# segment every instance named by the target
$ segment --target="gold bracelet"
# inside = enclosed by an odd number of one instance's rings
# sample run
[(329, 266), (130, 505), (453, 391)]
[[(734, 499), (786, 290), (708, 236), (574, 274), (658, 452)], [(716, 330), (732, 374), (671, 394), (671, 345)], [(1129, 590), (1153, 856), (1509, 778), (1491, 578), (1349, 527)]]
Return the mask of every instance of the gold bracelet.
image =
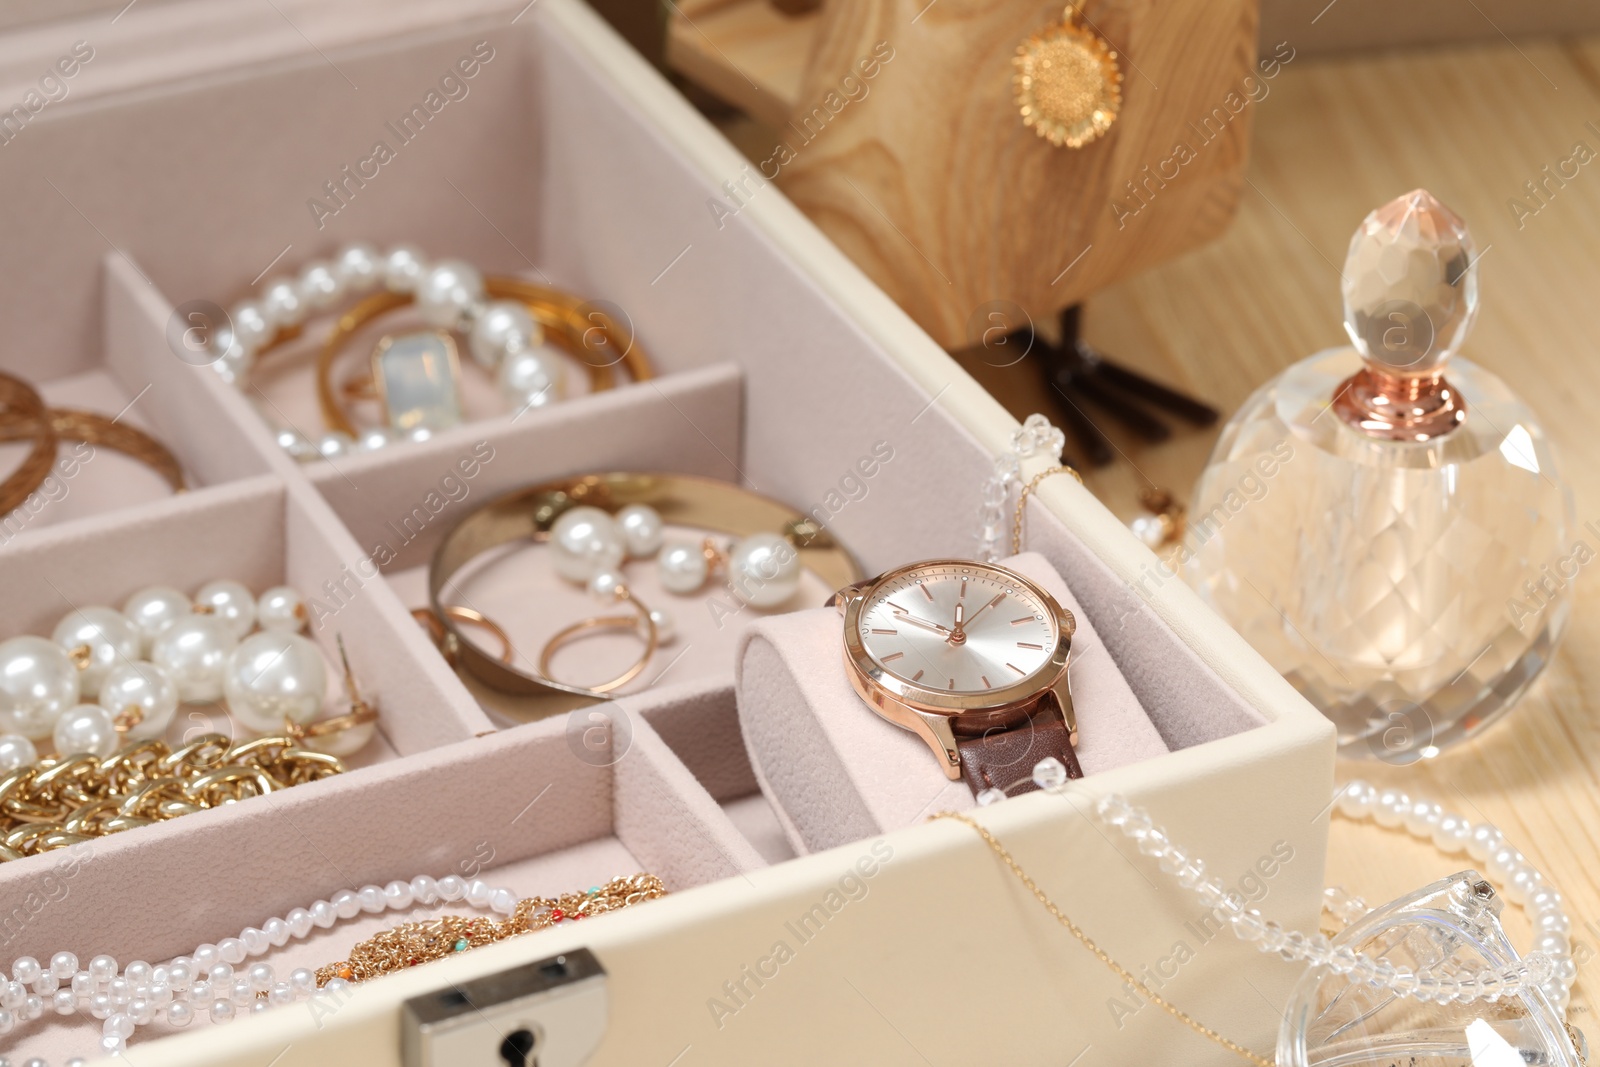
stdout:
[(14, 441), (30, 436), (35, 444), (26, 458), (0, 485), (0, 517), (5, 516), (22, 504), (47, 478), (56, 458), (58, 442), (49, 422), (41, 417), (45, 410), (44, 402), (37, 392), (23, 380), (0, 372), (0, 419), (26, 424), (29, 432), (5, 439)]
[(334, 756), (302, 748), (289, 736), (269, 736), (236, 743), (224, 735), (211, 732), (174, 749), (159, 740), (135, 742), (104, 759), (85, 754), (43, 759), (0, 778), (0, 863), (76, 844), (103, 836), (343, 773), (346, 766)]
[[(614, 386), (620, 364), (637, 383), (653, 377), (649, 361), (630, 333), (603, 306), (555, 289), (505, 277), (484, 278), (472, 265), (450, 258), (429, 263), (417, 249), (401, 244), (384, 253), (362, 242), (352, 242), (327, 259), (307, 263), (297, 276), (268, 279), (254, 298), (239, 301), (228, 311), (213, 307), (191, 316), (196, 326), (184, 335), (204, 339), (197, 353), (228, 384), (247, 392), (255, 363), (303, 334), (308, 319), (334, 307), (350, 307), (337, 321), (316, 361), (317, 396), (326, 430), (312, 439), (291, 424), (272, 425), (278, 445), (298, 461), (329, 459), (372, 451), (403, 439), (420, 440), (465, 421), (457, 338), (464, 335), (474, 360), (495, 373), (500, 391), (516, 411), (544, 404), (558, 396), (565, 362), (542, 348), (545, 338), (577, 359), (588, 373), (593, 392)], [(337, 390), (331, 380), (334, 362), (352, 334), (379, 316), (414, 302), (431, 328), (383, 338), (371, 359), (368, 375)], [(357, 432), (343, 401), (371, 397), (382, 403), (386, 424)]]
[[(571, 294), (505, 277), (487, 277), (484, 290), (493, 298), (519, 300), (550, 339), (584, 366), (590, 378), (591, 391), (598, 392), (615, 387), (614, 363), (621, 362), (635, 383), (655, 377), (643, 349), (603, 311), (589, 306)], [(355, 435), (355, 427), (344, 407), (344, 398), (332, 382), (333, 366), (349, 338), (378, 317), (414, 303), (413, 294), (384, 292), (370, 295), (342, 314), (325, 340), (316, 364), (317, 394), (323, 421), (330, 430)], [(594, 362), (586, 357), (602, 346), (618, 347), (623, 353), (617, 362)], [(356, 387), (358, 396), (374, 391), (372, 372), (345, 384)]]
[(154, 470), (177, 492), (184, 492), (187, 488), (181, 465), (169, 449), (144, 431), (95, 413), (73, 409), (53, 408), (32, 416), (0, 416), (0, 441), (12, 441), (38, 436), (40, 424), (47, 426), (57, 440), (73, 440), (106, 447), (130, 456)]
[(583, 892), (567, 893), (555, 898), (531, 897), (519, 901), (511, 916), (501, 921), (447, 914), (431, 920), (403, 924), (358, 943), (345, 960), (322, 966), (315, 973), (318, 988), (335, 979), (358, 983), (500, 941), (549, 928), (565, 921), (578, 921), (668, 895), (663, 882), (654, 875), (643, 873), (628, 877), (621, 877)]

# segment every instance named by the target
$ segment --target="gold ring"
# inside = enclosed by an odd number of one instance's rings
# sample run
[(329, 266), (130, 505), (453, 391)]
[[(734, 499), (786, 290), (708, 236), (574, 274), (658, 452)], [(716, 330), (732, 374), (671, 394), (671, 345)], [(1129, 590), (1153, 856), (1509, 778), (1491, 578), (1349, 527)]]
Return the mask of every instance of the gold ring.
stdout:
[(634, 616), (597, 616), (584, 619), (565, 627), (548, 639), (541, 651), (538, 663), (540, 674), (549, 679), (556, 680), (550, 668), (550, 660), (560, 647), (583, 633), (602, 629), (613, 630), (624, 629), (637, 634), (642, 623), (645, 631), (645, 648), (640, 657), (620, 675), (607, 681), (582, 687), (597, 695), (608, 693), (626, 684), (639, 675), (660, 644), (657, 626), (644, 605), (629, 595), (624, 589), (619, 598), (631, 604), (638, 613)]
[[(513, 661), (513, 649), (509, 636), (503, 628), (482, 613), (470, 608), (458, 605), (447, 605), (442, 610), (446, 616), (460, 623), (478, 626), (493, 635), (502, 647), (499, 658), (502, 663), (509, 664)], [(425, 626), (434, 642), (454, 667), (454, 653), (447, 649), (450, 634), (433, 609), (424, 607), (412, 610), (413, 617)]]
[[(828, 587), (837, 588), (859, 579), (862, 573), (850, 553), (809, 517), (784, 504), (731, 483), (692, 475), (627, 472), (606, 472), (565, 477), (516, 490), (490, 500), (461, 518), (436, 548), (429, 566), (428, 593), (435, 621), (446, 634), (435, 639), (451, 665), (482, 704), (510, 717), (532, 721), (609, 698), (605, 690), (568, 684), (497, 661), (455, 632), (454, 620), (444, 617), (443, 597), (452, 577), (477, 556), (511, 542), (540, 544), (549, 541), (552, 526), (565, 511), (582, 503), (613, 512), (634, 503), (651, 505), (668, 525), (695, 527), (737, 537), (778, 530), (796, 547), (802, 568), (819, 576)], [(562, 631), (560, 641), (576, 635)], [(625, 682), (612, 679), (612, 688)]]
[[(592, 392), (605, 391), (615, 386), (614, 363), (622, 363), (635, 383), (654, 377), (648, 358), (632, 337), (627, 335), (609, 315), (568, 293), (506, 277), (491, 277), (485, 280), (485, 291), (491, 298), (519, 300), (555, 344), (581, 363), (589, 374)], [(377, 317), (415, 302), (412, 294), (381, 292), (365, 298), (340, 316), (323, 345), (316, 365), (317, 393), (323, 420), (328, 429), (353, 435), (357, 432), (344, 408), (340, 392), (332, 383), (332, 367), (349, 337)], [(617, 361), (596, 363), (584, 357), (600, 346), (616, 346), (624, 351)], [(277, 343), (277, 339), (262, 350), (262, 355)]]

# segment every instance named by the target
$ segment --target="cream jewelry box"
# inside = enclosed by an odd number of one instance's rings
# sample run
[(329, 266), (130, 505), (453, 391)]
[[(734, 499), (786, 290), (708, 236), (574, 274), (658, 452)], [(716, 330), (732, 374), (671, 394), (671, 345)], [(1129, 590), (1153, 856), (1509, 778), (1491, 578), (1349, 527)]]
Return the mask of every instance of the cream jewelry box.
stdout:
[[(606, 706), (612, 745), (599, 753), (574, 740), (588, 720), (564, 716), (519, 726), (492, 721), (413, 622), (431, 547), (477, 500), (579, 470), (654, 469), (733, 480), (819, 516), (872, 574), (913, 559), (972, 553), (980, 486), (1016, 424), (772, 188), (721, 211), (747, 163), (580, 0), (310, 4), (146, 0), (11, 29), (0, 41), (0, 84), (23, 111), (0, 138), (7, 257), (0, 261), (0, 368), (40, 384), (51, 402), (126, 414), (177, 452), (196, 488), (171, 498), (153, 476), (113, 455), (81, 467), (59, 499), (0, 543), (1, 637), (48, 631), (69, 603), (118, 603), (138, 587), (235, 577), (258, 589), (285, 581), (320, 598), (330, 612), (312, 635), (330, 650), (337, 633), (384, 718), (383, 741), (344, 776), (96, 841), (72, 860), (50, 853), (0, 866), (0, 957), (70, 950), (160, 961), (342, 889), (421, 874), (469, 873), (526, 894), (559, 892), (643, 870), (662, 876), (672, 895), (648, 905), (493, 946), (358, 987), (334, 1012), (301, 1004), (219, 1026), (141, 1033), (130, 1062), (245, 1066), (401, 1062), (406, 1000), (432, 1002), (466, 983), (564, 954), (566, 971), (538, 972), (541, 1064), (1228, 1062), (1116, 979), (1063, 932), (963, 825), (919, 823), (797, 858), (740, 740), (732, 660), (741, 623), (679, 608), (681, 660), (655, 686)], [(1028, 544), (1062, 575), (1168, 752), (983, 810), (982, 817), (1075, 920), (1119, 960), (1201, 1021), (1257, 1049), (1271, 1046), (1294, 970), (1241, 944), (1087, 816), (1093, 798), (1113, 790), (1148, 808), (1228, 883), (1286, 926), (1314, 927), (1320, 902), (1334, 735), (1326, 723), (1075, 483), (1050, 479), (1030, 513)], [(353, 240), (404, 242), (604, 299), (634, 323), (661, 377), (528, 414), (470, 423), (410, 447), (301, 467), (282, 453), (246, 399), (169, 348), (173, 308), (194, 299), (230, 300), (272, 263), (291, 266)], [(450, 1045), (406, 1045), (409, 1062), (505, 1064), (494, 1018), (454, 1019)], [(88, 1054), (101, 1024), (82, 1015), (3, 1045), (12, 1062)], [(383, 924), (375, 919), (320, 934), (285, 951), (284, 967), (325, 963)], [(555, 626), (512, 585), (485, 593), (513, 633)], [(282, 393), (290, 414), (309, 412), (309, 379)], [(479, 69), (441, 87), (465, 56)]]

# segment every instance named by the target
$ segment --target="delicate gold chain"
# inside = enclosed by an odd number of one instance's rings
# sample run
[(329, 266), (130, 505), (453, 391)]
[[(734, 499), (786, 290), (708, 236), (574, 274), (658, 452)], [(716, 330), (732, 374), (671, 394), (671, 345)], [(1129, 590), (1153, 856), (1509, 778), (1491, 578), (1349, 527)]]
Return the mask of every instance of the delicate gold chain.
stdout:
[(85, 842), (103, 836), (343, 773), (345, 764), (334, 756), (302, 748), (288, 736), (270, 736), (236, 743), (225, 735), (209, 732), (175, 749), (158, 740), (133, 743), (104, 759), (89, 755), (48, 758), (0, 777), (0, 863)]
[(347, 959), (323, 966), (315, 972), (318, 988), (335, 978), (357, 983), (506, 939), (545, 929), (566, 921), (576, 921), (667, 895), (667, 890), (659, 877), (643, 873), (614, 879), (607, 884), (553, 898), (531, 897), (519, 901), (512, 915), (501, 921), (447, 914), (428, 921), (408, 923), (387, 930), (357, 944)]
[(1082, 476), (1072, 466), (1060, 465), (1041, 472), (1020, 490), (1014, 513), (1011, 550), (1012, 556), (1021, 552), (1021, 537), (1024, 508), (1029, 495), (1044, 478), (1061, 473), (1071, 474), (1082, 486), (1083, 482)]
[(954, 812), (939, 812), (933, 818), (949, 818), (963, 823), (974, 829), (1048, 912), (1081, 943), (1120, 978), (1134, 987), (1146, 998), (1159, 1006), (1199, 1034), (1244, 1058), (1257, 1067), (1275, 1067), (1275, 1063), (1258, 1055), (1207, 1027), (1163, 998), (1106, 953), (1080, 928), (1054, 904), (989, 830), (966, 815)]

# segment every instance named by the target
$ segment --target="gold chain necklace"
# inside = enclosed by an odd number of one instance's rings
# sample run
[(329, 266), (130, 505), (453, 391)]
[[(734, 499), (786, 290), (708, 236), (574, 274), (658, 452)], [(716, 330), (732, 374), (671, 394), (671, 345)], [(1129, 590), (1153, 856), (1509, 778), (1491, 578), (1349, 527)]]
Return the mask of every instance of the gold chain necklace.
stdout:
[(1043, 907), (1070, 933), (1117, 976), (1134, 987), (1145, 997), (1202, 1036), (1222, 1046), (1258, 1067), (1276, 1067), (1275, 1062), (1262, 1057), (1206, 1026), (1166, 1000), (1112, 958), (1102, 949), (1056, 905), (1021, 867), (995, 836), (984, 826), (964, 814), (946, 811), (935, 814), (933, 818), (946, 818), (961, 822), (974, 829)]
[[(1111, 957), (1063, 912), (1022, 868), (998, 839), (984, 826), (962, 813), (945, 811), (934, 814), (931, 818), (945, 818), (960, 822), (972, 828), (1036, 899), (1067, 931), (1123, 981), (1137, 989), (1148, 1001), (1157, 1005), (1200, 1035), (1243, 1058), (1257, 1067), (1277, 1067), (1276, 1060), (1268, 1060), (1206, 1026), (1162, 997)], [(1565, 1031), (1574, 1048), (1579, 1050), (1579, 1063), (1587, 1066), (1588, 1060), (1582, 1051), (1584, 1045), (1581, 1036), (1570, 1022), (1562, 1021)]]
[(174, 750), (159, 739), (128, 745), (105, 759), (86, 754), (44, 759), (0, 778), (0, 863), (73, 845), (111, 834), (343, 773), (345, 764), (334, 756), (300, 747), (290, 736), (269, 736), (237, 743), (223, 734), (207, 733)]
[(1015, 555), (1021, 552), (1021, 539), (1024, 510), (1029, 494), (1047, 477), (1062, 473), (1070, 474), (1081, 486), (1084, 480), (1077, 470), (1068, 465), (1059, 465), (1043, 471), (1036, 475), (1020, 490), (1014, 513), (1012, 527), (1011, 554)]
[(665, 896), (667, 891), (660, 878), (643, 872), (630, 877), (621, 877), (583, 892), (570, 892), (554, 898), (530, 897), (519, 901), (510, 917), (500, 920), (453, 915), (399, 925), (358, 943), (345, 960), (323, 966), (315, 972), (318, 988), (335, 979), (358, 983), (486, 945), (551, 927), (563, 922), (576, 921)]

